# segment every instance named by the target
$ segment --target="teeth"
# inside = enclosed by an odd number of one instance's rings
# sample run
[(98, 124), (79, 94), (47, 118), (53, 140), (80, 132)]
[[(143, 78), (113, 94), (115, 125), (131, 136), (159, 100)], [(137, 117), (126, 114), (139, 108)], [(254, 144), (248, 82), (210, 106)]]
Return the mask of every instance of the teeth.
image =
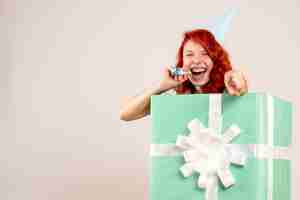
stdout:
[(195, 69), (195, 68), (190, 71), (195, 72), (203, 72), (207, 70), (204, 68), (199, 68)]
[(202, 72), (203, 72), (207, 70), (206, 66), (203, 64), (199, 64), (201, 65), (197, 65), (191, 66), (191, 71), (193, 72), (197, 72), (195, 73), (199, 72), (197, 73)]
[(196, 72), (202, 72), (206, 70), (203, 69), (197, 69), (192, 71)]

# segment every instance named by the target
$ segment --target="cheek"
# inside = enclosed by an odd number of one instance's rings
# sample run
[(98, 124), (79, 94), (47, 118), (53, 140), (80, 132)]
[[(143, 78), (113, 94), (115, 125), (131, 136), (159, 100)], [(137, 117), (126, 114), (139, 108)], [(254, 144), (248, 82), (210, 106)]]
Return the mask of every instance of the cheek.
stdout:
[(207, 67), (208, 65), (211, 70), (213, 67), (213, 62), (210, 58), (206, 58), (205, 63), (206, 61)]
[(189, 59), (183, 59), (183, 68), (188, 68), (191, 63), (191, 60)]

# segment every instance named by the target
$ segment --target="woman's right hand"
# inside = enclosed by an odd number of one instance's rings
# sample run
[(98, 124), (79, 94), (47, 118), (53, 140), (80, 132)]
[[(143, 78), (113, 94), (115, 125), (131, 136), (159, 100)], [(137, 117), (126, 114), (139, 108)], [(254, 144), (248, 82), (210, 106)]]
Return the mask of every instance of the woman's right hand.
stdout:
[(188, 74), (176, 76), (172, 76), (170, 71), (169, 68), (170, 67), (165, 67), (163, 73), (163, 77), (161, 81), (160, 82), (159, 86), (162, 91), (166, 91), (174, 88), (180, 85), (188, 79)]

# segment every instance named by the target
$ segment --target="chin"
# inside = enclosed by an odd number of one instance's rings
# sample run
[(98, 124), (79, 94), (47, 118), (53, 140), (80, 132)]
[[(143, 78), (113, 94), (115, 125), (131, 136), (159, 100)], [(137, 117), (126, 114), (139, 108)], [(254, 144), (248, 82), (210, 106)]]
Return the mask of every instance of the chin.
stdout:
[(205, 72), (207, 73), (200, 75), (196, 75), (193, 79), (193, 75), (189, 77), (190, 82), (195, 86), (202, 86), (206, 85), (209, 82), (210, 78), (210, 72)]
[(194, 81), (196, 80), (190, 79), (189, 79), (191, 83), (195, 86), (202, 86), (206, 85), (209, 81), (209, 79), (205, 79)]

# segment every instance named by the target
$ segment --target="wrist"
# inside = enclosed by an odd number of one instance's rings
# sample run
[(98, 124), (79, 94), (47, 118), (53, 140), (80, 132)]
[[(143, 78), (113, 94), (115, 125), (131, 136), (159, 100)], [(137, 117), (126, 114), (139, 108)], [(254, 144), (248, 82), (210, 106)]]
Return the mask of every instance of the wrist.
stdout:
[(175, 87), (166, 86), (165, 84), (161, 83), (159, 85), (158, 83), (157, 90), (158, 93), (163, 93), (169, 90), (174, 88)]
[(170, 85), (166, 84), (162, 81), (160, 82), (156, 85), (154, 86), (156, 87), (154, 87), (157, 94), (160, 94), (165, 92), (171, 89), (176, 88), (174, 87), (170, 87)]
[(164, 87), (163, 87), (159, 84), (160, 85), (155, 85), (153, 88), (154, 93), (158, 95), (165, 92), (166, 91), (168, 90)]

